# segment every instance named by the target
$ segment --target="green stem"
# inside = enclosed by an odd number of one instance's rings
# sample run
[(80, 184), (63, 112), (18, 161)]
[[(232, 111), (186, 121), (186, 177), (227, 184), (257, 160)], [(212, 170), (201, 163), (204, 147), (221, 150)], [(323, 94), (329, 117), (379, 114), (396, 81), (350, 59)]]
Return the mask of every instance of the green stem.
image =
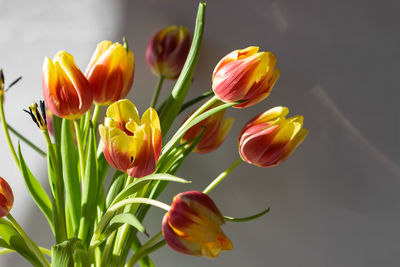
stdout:
[(27, 246), (29, 247), (32, 252), (43, 266), (48, 266), (50, 267), (50, 265), (46, 258), (39, 248), (29, 237), (22, 228), (13, 217), (10, 213), (7, 216), (7, 217), (14, 227), (24, 240)]
[(21, 134), (18, 131), (8, 124), (7, 125), (7, 126), (10, 132), (11, 132), (22, 141), (32, 148), (34, 150), (41, 155), (45, 157), (47, 155), (46, 152), (45, 152), (34, 144), (29, 140)]
[(126, 267), (132, 267), (137, 261), (151, 253), (159, 249), (165, 245), (167, 241), (163, 240), (152, 246), (142, 251), (135, 253), (128, 262), (125, 266)]
[(182, 125), (177, 131), (171, 139), (165, 146), (163, 149), (162, 154), (167, 155), (170, 151), (179, 141), (186, 131), (185, 129), (187, 125), (197, 117), (211, 106), (218, 101), (218, 97), (214, 96), (205, 103), (194, 112)]
[(203, 193), (207, 194), (212, 190), (228, 176), (230, 172), (231, 172), (243, 161), (241, 160), (243, 159), (239, 158), (228, 168), (217, 177), (208, 185), (206, 189), (204, 189)]
[(182, 112), (189, 107), (193, 105), (210, 96), (214, 94), (215, 93), (211, 90), (199, 96), (184, 103), (181, 108), (179, 112), (180, 113)]
[(96, 104), (95, 103), (95, 107), (93, 112), (92, 123), (94, 128), (96, 128), (97, 123), (101, 107), (100, 105)]
[(151, 107), (156, 108), (157, 101), (161, 90), (164, 79), (164, 76), (160, 75), (155, 89), (153, 97), (151, 103)]
[[(57, 243), (65, 240), (67, 236), (66, 224), (65, 217), (65, 210), (63, 182), (62, 176), (60, 172), (60, 168), (54, 147), (51, 141), (49, 134), (47, 130), (42, 131), (45, 137), (48, 147), (48, 153), (50, 153), (50, 157), (52, 160), (54, 167), (55, 174), (57, 178), (57, 181), (55, 181), (56, 187), (56, 191), (54, 197), (56, 207), (53, 207), (53, 214), (57, 212), (57, 215), (54, 222), (56, 234), (56, 239)], [(50, 166), (47, 167), (50, 168)]]
[(4, 111), (4, 107), (3, 103), (4, 97), (3, 92), (0, 92), (0, 117), (4, 132), (9, 148), (16, 163), (19, 169), (20, 167), (20, 163), (16, 152), (11, 140), (8, 128), (5, 117)]
[(84, 158), (85, 160), (84, 153), (82, 139), (82, 135), (80, 130), (79, 123), (77, 120), (74, 120), (74, 124), (76, 133), (77, 142), (79, 157), (80, 167), (81, 179), (84, 179), (85, 171), (85, 163)]
[(108, 238), (106, 243), (104, 247), (103, 254), (101, 259), (101, 263), (100, 267), (105, 267), (110, 265), (108, 263), (110, 259), (110, 252), (112, 252), (112, 246), (114, 242), (114, 238), (116, 234), (116, 231), (114, 231)]

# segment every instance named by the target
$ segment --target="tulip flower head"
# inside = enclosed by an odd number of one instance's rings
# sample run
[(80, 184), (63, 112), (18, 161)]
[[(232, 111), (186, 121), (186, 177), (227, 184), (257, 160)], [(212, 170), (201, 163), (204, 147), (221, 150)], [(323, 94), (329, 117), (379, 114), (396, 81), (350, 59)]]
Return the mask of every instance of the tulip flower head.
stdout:
[[(182, 143), (189, 141), (199, 136), (204, 129), (204, 133), (201, 139), (196, 146), (193, 151), (199, 153), (208, 153), (213, 151), (219, 147), (224, 141), (234, 122), (234, 118), (230, 118), (226, 119), (225, 114), (226, 110), (222, 110), (214, 114), (188, 129), (182, 139)], [(219, 103), (215, 103), (217, 104), (212, 105), (209, 109), (213, 108), (219, 105)]]
[(187, 28), (183, 26), (170, 26), (156, 33), (147, 47), (146, 54), (147, 63), (154, 74), (163, 76), (168, 79), (176, 79), (179, 75), (182, 69), (188, 54), (191, 44), (191, 40), (189, 32)]
[(208, 195), (197, 191), (188, 191), (175, 196), (170, 210), (164, 215), (162, 223), (162, 231), (167, 244), (173, 249), (181, 253), (197, 256), (202, 256), (210, 258), (215, 258), (223, 251), (232, 249), (233, 245), (221, 229), (220, 225), (224, 224), (225, 220), (213, 201)]
[(108, 105), (116, 101), (126, 97), (132, 86), (134, 77), (134, 71), (135, 61), (133, 52), (127, 48), (127, 43), (125, 43), (125, 47), (117, 42), (113, 44), (109, 41), (101, 41), (98, 45), (86, 69), (85, 74), (93, 90), (94, 103), (101, 105)]
[(233, 51), (221, 59), (214, 70), (212, 78), (212, 87), (214, 92), (219, 99), (225, 102), (229, 102), (244, 101), (234, 107), (238, 108), (243, 108), (255, 105), (267, 97), (279, 76), (280, 72), (276, 66), (277, 60), (272, 52), (258, 52), (259, 47), (250, 47)]
[(0, 218), (5, 216), (8, 214), (12, 207), (13, 206), (14, 198), (12, 190), (10, 186), (4, 179), (0, 177)]
[(113, 103), (108, 107), (104, 125), (99, 125), (99, 131), (103, 145), (103, 149), (104, 155), (109, 164), (117, 169), (125, 172), (130, 176), (138, 178), (151, 174), (155, 171), (156, 165), (161, 152), (162, 142), (161, 131), (159, 119), (156, 111), (152, 108), (147, 109), (140, 120), (138, 112), (134, 104), (127, 99), (123, 99)]
[(43, 85), (43, 92), (46, 104), (52, 113), (59, 117), (72, 120), (79, 118), (89, 110), (92, 104), (93, 98), (92, 88), (87, 80), (75, 63), (73, 57), (65, 51), (59, 51), (53, 60), (46, 57), (43, 64), (43, 71), (42, 75)]
[(309, 131), (303, 128), (303, 116), (296, 116), (289, 118), (285, 118), (289, 111), (287, 107), (276, 107), (258, 115), (245, 125), (240, 134), (239, 139), (239, 151), (243, 160), (251, 164), (261, 167), (272, 167), (282, 162), (289, 157), (302, 142)]

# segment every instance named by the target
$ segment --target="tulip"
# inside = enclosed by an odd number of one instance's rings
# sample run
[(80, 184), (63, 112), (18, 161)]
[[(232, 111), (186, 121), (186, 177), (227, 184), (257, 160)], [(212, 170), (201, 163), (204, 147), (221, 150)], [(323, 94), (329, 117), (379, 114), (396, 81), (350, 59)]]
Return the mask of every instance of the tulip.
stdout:
[(105, 157), (109, 164), (133, 177), (139, 178), (150, 174), (155, 171), (156, 165), (161, 152), (162, 142), (160, 123), (157, 113), (153, 108), (147, 109), (140, 120), (138, 112), (134, 104), (128, 100), (124, 99), (113, 103), (107, 109), (107, 115), (104, 125), (99, 125), (99, 131), (103, 145), (103, 152)]
[(279, 69), (275, 68), (277, 60), (272, 52), (258, 52), (259, 47), (250, 47), (233, 51), (221, 59), (214, 70), (212, 78), (212, 87), (214, 92), (219, 99), (225, 102), (229, 102), (244, 101), (234, 107), (238, 108), (243, 108), (255, 105), (267, 97), (278, 78), (280, 73)]
[(211, 198), (205, 194), (197, 191), (190, 191), (176, 195), (170, 209), (163, 218), (162, 225), (162, 230), (166, 243), (173, 249), (181, 253), (197, 256), (202, 256), (210, 258), (216, 258), (222, 251), (229, 250), (233, 248), (231, 241), (226, 236), (219, 226), (226, 223), (222, 215)]
[(149, 44), (146, 51), (146, 57), (148, 65), (154, 74), (170, 79), (176, 79), (179, 75), (182, 69), (189, 51), (191, 43), (191, 40), (189, 32), (187, 28), (183, 26), (171, 26), (161, 30), (154, 35)]
[(258, 115), (246, 124), (242, 130), (239, 137), (239, 151), (243, 160), (251, 164), (261, 167), (272, 167), (282, 162), (289, 157), (302, 142), (309, 131), (303, 128), (303, 116), (296, 116), (289, 118), (285, 118), (289, 111), (287, 107), (275, 107)]
[(101, 41), (98, 45), (86, 69), (85, 74), (93, 90), (94, 103), (101, 105), (108, 105), (118, 100), (125, 98), (132, 86), (134, 75), (134, 69), (135, 61), (133, 52), (126, 47), (118, 43), (113, 44), (109, 41)]
[(73, 57), (65, 51), (59, 51), (53, 60), (46, 57), (44, 61), (42, 77), (43, 83), (43, 92), (46, 104), (52, 113), (59, 117), (72, 120), (79, 118), (89, 110), (92, 104), (93, 98), (92, 88), (87, 80), (75, 63)]
[[(199, 136), (204, 129), (204, 133), (201, 139), (193, 150), (194, 152), (201, 153), (208, 153), (213, 151), (219, 147), (224, 141), (234, 122), (234, 118), (225, 119), (225, 114), (226, 110), (222, 110), (214, 114), (188, 129), (182, 139), (182, 143), (189, 141)], [(219, 105), (218, 102), (209, 108), (209, 109), (213, 108)]]
[(8, 214), (12, 207), (13, 206), (14, 198), (12, 190), (9, 184), (4, 179), (0, 177), (0, 218), (5, 216)]

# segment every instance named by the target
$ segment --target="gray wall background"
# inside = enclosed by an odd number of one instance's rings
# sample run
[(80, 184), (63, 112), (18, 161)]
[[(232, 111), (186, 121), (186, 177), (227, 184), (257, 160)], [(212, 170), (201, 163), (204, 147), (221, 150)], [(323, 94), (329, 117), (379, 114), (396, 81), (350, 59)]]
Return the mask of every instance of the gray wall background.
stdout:
[[(220, 150), (208, 155), (191, 155), (178, 175), (194, 182), (189, 186), (172, 186), (161, 198), (169, 203), (175, 193), (188, 190), (201, 190), (217, 175), (238, 157), (236, 140), (241, 127), (253, 116), (276, 105), (288, 106), (293, 114), (303, 114), (310, 133), (303, 144), (286, 163), (274, 168), (263, 169), (243, 164), (220, 186), (211, 195), (224, 214), (239, 217), (255, 213), (266, 207), (272, 207), (269, 215), (255, 221), (241, 224), (226, 223), (224, 230), (234, 243), (234, 250), (224, 253), (215, 261), (178, 254), (166, 247), (153, 255), (157, 266), (222, 266), (335, 267), (398, 266), (400, 245), (400, 172), (399, 113), (398, 108), (399, 88), (398, 81), (400, 66), (399, 1), (293, 1), (285, 0), (267, 1), (257, 0), (235, 1), (209, 0), (208, 4), (204, 40), (194, 82), (189, 98), (211, 89), (211, 73), (219, 59), (232, 50), (252, 45), (257, 45), (276, 54), (281, 75), (269, 98), (256, 106), (243, 110), (230, 110), (228, 114), (237, 118), (233, 129)], [(162, 27), (173, 24), (184, 24), (193, 32), (197, 1), (160, 0), (140, 1), (0, 1), (0, 65), (5, 71), (7, 83), (22, 74), (23, 80), (6, 95), (6, 115), (10, 123), (28, 136), (44, 149), (45, 145), (40, 132), (22, 111), (32, 102), (42, 99), (41, 86), (41, 67), (44, 56), (53, 57), (58, 50), (65, 50), (73, 54), (79, 66), (84, 70), (98, 41), (106, 39), (117, 41), (125, 34), (136, 57), (136, 69), (134, 85), (129, 97), (142, 113), (148, 107), (157, 78), (148, 70), (145, 60), (145, 49), (152, 35)], [(38, 210), (33, 204), (2, 137), (0, 141), (0, 175), (10, 183), (14, 191), (15, 203), (12, 212), (35, 241), (45, 246), (50, 246), (49, 228)], [(44, 184), (47, 180), (45, 161), (23, 143), (22, 150), (33, 172)], [(158, 233), (163, 212), (154, 209), (146, 221), (150, 233)], [(25, 260), (15, 255), (0, 256), (0, 266), (27, 266)], [(166, 82), (162, 94), (166, 95), (174, 83)]]

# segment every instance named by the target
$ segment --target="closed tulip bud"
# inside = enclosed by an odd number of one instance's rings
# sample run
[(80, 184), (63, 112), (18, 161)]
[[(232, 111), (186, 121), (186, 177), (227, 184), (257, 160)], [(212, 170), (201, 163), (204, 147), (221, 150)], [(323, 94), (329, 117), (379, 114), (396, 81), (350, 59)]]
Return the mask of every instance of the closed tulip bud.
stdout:
[(197, 256), (202, 256), (210, 258), (215, 258), (223, 251), (232, 249), (233, 245), (221, 229), (220, 226), (225, 223), (224, 218), (211, 198), (205, 194), (197, 191), (190, 191), (176, 195), (170, 209), (163, 218), (162, 225), (162, 231), (167, 244), (173, 249), (181, 253)]
[(289, 157), (302, 142), (309, 131), (303, 128), (303, 116), (297, 116), (285, 118), (289, 111), (287, 107), (275, 107), (255, 117), (244, 126), (239, 137), (239, 151), (243, 160), (251, 164), (261, 167), (272, 167), (282, 162)]
[(276, 66), (277, 60), (272, 52), (258, 52), (259, 47), (250, 47), (233, 51), (221, 59), (214, 70), (212, 78), (212, 87), (214, 92), (219, 99), (225, 102), (229, 102), (244, 101), (234, 107), (238, 108), (243, 108), (255, 105), (267, 97), (279, 76), (280, 72)]
[[(211, 152), (216, 149), (222, 144), (231, 128), (234, 122), (234, 118), (225, 119), (225, 109), (214, 114), (188, 129), (182, 139), (182, 143), (192, 140), (200, 135), (204, 129), (204, 133), (201, 139), (197, 144), (193, 151), (199, 153), (207, 153)], [(218, 102), (209, 108), (209, 109), (213, 108), (219, 105)]]
[(64, 51), (59, 51), (53, 60), (46, 57), (44, 61), (42, 77), (43, 81), (43, 92), (46, 104), (52, 113), (59, 117), (72, 120), (79, 118), (89, 110), (93, 101), (93, 96), (92, 89), (89, 83), (78, 67), (76, 65), (72, 56)]
[(156, 111), (152, 108), (147, 109), (140, 120), (138, 112), (134, 104), (128, 100), (124, 99), (113, 103), (108, 107), (104, 125), (99, 125), (99, 131), (103, 145), (103, 152), (105, 157), (109, 164), (117, 169), (122, 171), (133, 177), (139, 178), (150, 174), (155, 171), (156, 165), (161, 152), (162, 142), (161, 131), (159, 119)]
[(156, 34), (152, 39), (147, 47), (146, 54), (147, 63), (154, 74), (162, 76), (168, 79), (176, 79), (179, 75), (183, 67), (189, 51), (191, 43), (191, 38), (188, 29), (183, 26), (170, 26), (156, 33)]
[(126, 42), (125, 47), (117, 42), (113, 44), (109, 41), (101, 41), (98, 45), (86, 69), (85, 74), (93, 90), (94, 103), (101, 105), (108, 105), (118, 100), (125, 98), (132, 86), (134, 75), (134, 68), (135, 64), (134, 55), (132, 51), (128, 49)]
[(10, 186), (4, 179), (0, 177), (0, 218), (5, 216), (8, 214), (12, 207), (13, 206), (14, 198), (12, 190)]

